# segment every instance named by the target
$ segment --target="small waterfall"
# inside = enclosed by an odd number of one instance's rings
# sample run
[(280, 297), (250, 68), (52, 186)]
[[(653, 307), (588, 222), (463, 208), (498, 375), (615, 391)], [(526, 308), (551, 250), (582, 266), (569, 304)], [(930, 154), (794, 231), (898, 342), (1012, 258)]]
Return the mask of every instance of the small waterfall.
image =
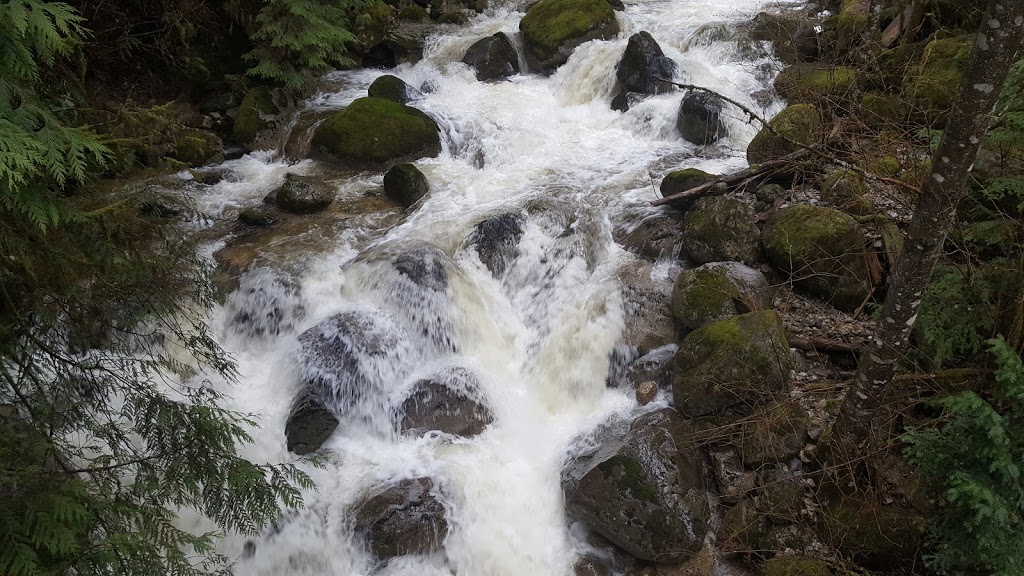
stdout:
[[(586, 435), (611, 422), (626, 422), (638, 409), (630, 391), (611, 387), (635, 352), (621, 346), (627, 317), (639, 304), (624, 299), (621, 282), (635, 258), (614, 242), (613, 231), (631, 230), (662, 213), (649, 205), (657, 179), (670, 170), (689, 166), (719, 173), (745, 166), (744, 148), (755, 132), (738, 113), (727, 118), (728, 138), (702, 149), (681, 139), (675, 126), (682, 91), (652, 96), (623, 113), (611, 110), (616, 66), (631, 33), (648, 30), (678, 65), (680, 81), (706, 86), (771, 115), (781, 104), (756, 98), (767, 87), (773, 60), (729, 33), (768, 1), (640, 0), (617, 14), (623, 31), (617, 39), (584, 43), (552, 77), (522, 74), (501, 82), (479, 82), (460, 58), (474, 41), (501, 31), (516, 39), (524, 5), (500, 5), (428, 40), (423, 61), (388, 71), (416, 87), (431, 87), (414, 105), (439, 120), (447, 138), (440, 156), (415, 162), (430, 181), (431, 193), (411, 211), (379, 212), (380, 173), (351, 174), (307, 159), (310, 135), (325, 115), (362, 96), (381, 70), (335, 72), (282, 133), (279, 158), (265, 152), (223, 164), (233, 176), (207, 190), (197, 204), (215, 218), (228, 219), (241, 208), (253, 207), (290, 172), (319, 175), (337, 188), (338, 196), (328, 213), (288, 224), (289, 234), (263, 231), (260, 257), (214, 315), (221, 343), (238, 359), (240, 383), (211, 382), (229, 395), (231, 408), (260, 416), (246, 455), (255, 461), (294, 461), (284, 444), (283, 430), (293, 396), (308, 386), (328, 397), (343, 421), (325, 446), (325, 469), (309, 469), (319, 488), (306, 495), (307, 508), (279, 521), (233, 569), (238, 575), (565, 576), (587, 544), (565, 516), (559, 479), (565, 458), (586, 446)], [(397, 558), (385, 566), (370, 557), (352, 529), (351, 507), (368, 489), (396, 479), (432, 477), (447, 507), (449, 531), (441, 552)], [(401, 422), (417, 404), (414, 388), (433, 381), (487, 409), (488, 425), (476, 437), (401, 433)], [(239, 558), (247, 540), (235, 535), (222, 542), (224, 554)], [(196, 530), (209, 526), (194, 518)]]

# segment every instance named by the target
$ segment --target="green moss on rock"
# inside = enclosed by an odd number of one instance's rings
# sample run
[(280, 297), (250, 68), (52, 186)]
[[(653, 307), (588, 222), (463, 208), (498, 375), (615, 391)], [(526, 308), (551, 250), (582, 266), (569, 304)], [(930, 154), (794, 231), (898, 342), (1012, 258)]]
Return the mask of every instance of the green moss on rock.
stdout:
[(763, 237), (765, 252), (774, 265), (788, 273), (799, 287), (821, 297), (839, 309), (851, 311), (857, 308), (869, 294), (869, 277), (866, 262), (865, 238), (862, 229), (853, 217), (835, 209), (805, 205), (795, 205), (775, 211), (769, 217), (765, 225)]
[(419, 21), (426, 20), (429, 16), (427, 10), (415, 4), (410, 4), (400, 10), (397, 16), (399, 20), (410, 21)]
[(683, 271), (677, 278), (672, 295), (672, 315), (685, 327), (695, 329), (710, 323), (740, 314), (772, 307), (769, 281), (758, 271), (735, 262), (718, 262), (706, 264), (697, 268)]
[(631, 497), (638, 500), (650, 502), (656, 502), (658, 497), (656, 489), (645, 480), (646, 475), (639, 463), (631, 457), (618, 455), (598, 465), (598, 469), (607, 477), (611, 478), (620, 492), (625, 497)]
[(958, 36), (934, 40), (927, 45), (919, 62), (908, 71), (903, 81), (903, 93), (915, 110), (919, 120), (928, 123), (942, 124), (948, 111), (952, 106), (965, 72), (973, 42), (973, 36)]
[(848, 102), (857, 89), (857, 71), (852, 67), (829, 67), (805, 64), (799, 64), (785, 68), (776, 78), (774, 85), (777, 92), (791, 104), (804, 103), (827, 105), (839, 105)]
[(846, 496), (831, 502), (821, 510), (820, 517), (819, 536), (824, 543), (837, 549), (845, 556), (871, 569), (895, 570), (901, 563), (905, 565), (914, 562), (921, 550), (924, 533), (924, 519), (919, 511), (898, 505), (884, 505), (867, 496)]
[(660, 185), (660, 192), (663, 197), (667, 197), (687, 190), (700, 185), (717, 176), (693, 167), (681, 170), (673, 171), (665, 175)]
[(791, 359), (781, 319), (774, 311), (766, 310), (741, 315), (709, 324), (692, 332), (684, 338), (673, 361), (672, 379), (675, 408), (681, 413), (691, 417), (703, 416), (729, 409), (739, 413), (749, 413), (753, 407), (789, 390)]
[(213, 133), (195, 129), (184, 129), (174, 136), (174, 158), (190, 166), (201, 166), (221, 162), (223, 158), (223, 143), (220, 138)]
[(263, 87), (257, 87), (248, 92), (242, 102), (234, 119), (233, 132), (233, 139), (250, 147), (260, 133), (271, 126), (270, 118), (282, 112), (275, 102), (270, 89)]
[(832, 576), (832, 572), (827, 563), (822, 560), (805, 556), (780, 556), (767, 560), (762, 567), (765, 576)]
[(394, 102), (378, 98), (367, 97), (358, 99), (343, 110), (332, 115), (318, 127), (312, 140), (312, 147), (343, 161), (354, 161), (358, 163), (382, 163), (403, 158), (416, 158), (426, 156), (434, 156), (440, 151), (440, 142), (437, 125), (431, 118), (419, 110)]
[(531, 7), (520, 22), (520, 26), (531, 67), (539, 70), (550, 71), (564, 63), (577, 45), (593, 39), (609, 39), (618, 34), (619, 28), (613, 9), (607, 0), (542, 0)]
[(697, 264), (722, 261), (735, 261), (750, 264), (756, 262), (760, 254), (760, 232), (755, 223), (755, 214), (752, 206), (737, 199), (721, 196), (700, 198), (684, 217), (683, 228), (684, 246), (690, 260)]
[(740, 455), (746, 467), (754, 468), (772, 462), (785, 462), (798, 455), (806, 440), (808, 419), (805, 411), (797, 403), (784, 401), (775, 401), (757, 408), (741, 425)]
[(815, 145), (822, 140), (824, 127), (820, 111), (811, 104), (796, 104), (787, 107), (768, 122), (771, 130), (764, 128), (752, 139), (747, 149), (747, 159), (751, 165), (790, 154), (797, 151), (800, 147), (787, 140), (792, 140), (807, 145)]
[(866, 216), (874, 213), (875, 209), (874, 203), (868, 196), (868, 188), (867, 183), (861, 174), (852, 170), (842, 169), (834, 171), (828, 175), (821, 185), (822, 197), (841, 210), (857, 216)]
[(396, 76), (386, 74), (379, 77), (372, 82), (368, 88), (368, 96), (388, 100), (399, 103), (404, 104), (408, 102), (418, 94), (417, 90)]
[(406, 207), (412, 206), (429, 192), (429, 184), (425, 176), (415, 165), (408, 163), (394, 165), (384, 176), (384, 190), (386, 195)]
[(859, 117), (868, 127), (879, 130), (900, 126), (907, 122), (910, 116), (910, 107), (904, 99), (895, 95), (872, 92), (868, 92), (862, 96), (860, 106), (861, 113)]

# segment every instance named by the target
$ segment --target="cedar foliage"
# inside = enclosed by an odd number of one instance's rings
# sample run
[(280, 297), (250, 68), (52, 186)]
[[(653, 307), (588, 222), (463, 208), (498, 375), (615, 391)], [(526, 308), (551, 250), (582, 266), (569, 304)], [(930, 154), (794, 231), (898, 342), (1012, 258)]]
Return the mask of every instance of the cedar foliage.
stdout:
[[(14, 0), (0, 5), (0, 574), (15, 576), (51, 574), (227, 574), (230, 560), (216, 551), (216, 538), (227, 531), (256, 534), (284, 508), (301, 507), (301, 490), (312, 487), (309, 477), (294, 465), (256, 465), (239, 456), (239, 447), (249, 442), (253, 417), (222, 409), (220, 394), (206, 386), (203, 375), (233, 376), (233, 365), (209, 334), (200, 311), (212, 305), (214, 296), (207, 268), (179, 227), (158, 215), (186, 210), (166, 198), (152, 198), (143, 190), (130, 190), (116, 197), (90, 189), (89, 174), (102, 169), (106, 150), (89, 134), (64, 122), (73, 104), (62, 89), (60, 64), (86, 33), (81, 20), (68, 5), (37, 0)], [(176, 512), (193, 509), (212, 520), (217, 529), (196, 535), (176, 525)]]

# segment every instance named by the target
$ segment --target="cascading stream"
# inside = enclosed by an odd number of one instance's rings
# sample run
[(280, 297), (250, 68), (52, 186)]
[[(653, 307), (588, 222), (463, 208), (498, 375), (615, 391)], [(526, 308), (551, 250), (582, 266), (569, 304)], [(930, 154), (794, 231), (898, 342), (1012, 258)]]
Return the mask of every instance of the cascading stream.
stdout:
[[(681, 139), (675, 127), (680, 92), (653, 96), (623, 114), (610, 109), (616, 64), (631, 33), (648, 30), (678, 65), (680, 81), (706, 86), (760, 109), (754, 94), (766, 89), (774, 64), (759, 45), (745, 46), (721, 31), (749, 19), (766, 2), (743, 0), (648, 0), (630, 3), (618, 16), (623, 32), (616, 40), (585, 43), (552, 77), (520, 75), (503, 82), (481, 83), (460, 60), (472, 42), (501, 30), (513, 35), (523, 14), (519, 6), (497, 6), (460, 29), (445, 29), (429, 42), (424, 61), (390, 71), (412, 85), (432, 88), (414, 105), (435, 117), (446, 133), (441, 155), (416, 162), (432, 184), (428, 198), (387, 231), (374, 217), (308, 231), (299, 244), (270, 243), (265, 265), (242, 276), (240, 287), (215, 314), (222, 344), (237, 359), (241, 376), (238, 384), (212, 382), (226, 391), (232, 409), (259, 414), (263, 418), (245, 455), (255, 461), (290, 461), (282, 430), (300, 380), (317, 368), (297, 336), (336, 314), (372, 319), (381, 350), (355, 352), (353, 370), (373, 386), (356, 403), (340, 392), (336, 400), (348, 413), (325, 447), (325, 468), (309, 470), (319, 487), (306, 495), (306, 507), (257, 540), (254, 553), (242, 555), (246, 539), (232, 536), (222, 543), (225, 554), (241, 557), (234, 571), (241, 575), (439, 575), (506, 576), (570, 574), (574, 558), (587, 547), (564, 514), (559, 476), (565, 459), (580, 448), (587, 433), (613, 418), (629, 418), (639, 410), (631, 391), (605, 387), (610, 355), (623, 333), (624, 307), (616, 274), (631, 257), (614, 242), (611, 231), (655, 212), (652, 177), (683, 166), (719, 173), (745, 166), (744, 147), (755, 132), (736, 111), (728, 119), (729, 137), (701, 150)], [(382, 568), (353, 536), (350, 506), (369, 488), (393, 479), (431, 476), (449, 510), (449, 533), (440, 553), (399, 558)], [(417, 380), (454, 368), (469, 370), (479, 381), (478, 393), (494, 419), (481, 435), (463, 439), (440, 434), (396, 435), (393, 405)], [(312, 160), (289, 165), (264, 153), (225, 163), (232, 175), (200, 198), (200, 208), (215, 217), (228, 217), (242, 207), (254, 206), (290, 172), (321, 175), (337, 187), (339, 198), (358, 198), (381, 185), (380, 173), (341, 178)], [(478, 222), (504, 214), (522, 226), (518, 247), (495, 277), (469, 244)], [(380, 71), (361, 70), (336, 74), (340, 91), (311, 98), (310, 110), (338, 108), (361, 96)], [(396, 260), (417, 253), (416, 271), (403, 273)], [(197, 530), (209, 527), (201, 519), (183, 518)], [(351, 384), (333, 382), (337, 391)]]

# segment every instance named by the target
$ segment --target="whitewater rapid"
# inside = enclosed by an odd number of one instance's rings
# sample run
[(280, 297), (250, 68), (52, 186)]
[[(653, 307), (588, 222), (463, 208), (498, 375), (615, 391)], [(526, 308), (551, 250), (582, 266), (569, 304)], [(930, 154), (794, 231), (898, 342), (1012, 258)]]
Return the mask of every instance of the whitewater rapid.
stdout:
[[(211, 382), (228, 396), (228, 408), (260, 416), (244, 455), (255, 462), (290, 462), (298, 459), (285, 449), (284, 424), (298, 385), (298, 334), (335, 313), (352, 309), (399, 317), (410, 306), (441, 319), (455, 344), (455, 353), (430, 352), (431, 342), (407, 341), (392, 365), (380, 367), (397, 396), (413, 382), (448, 366), (465, 366), (477, 375), (495, 421), (480, 436), (464, 439), (442, 435), (404, 437), (390, 433), (387, 410), (341, 425), (324, 447), (325, 468), (306, 467), (318, 488), (305, 494), (306, 507), (254, 540), (255, 552), (243, 553), (248, 538), (233, 535), (223, 541), (220, 551), (238, 560), (233, 572), (240, 575), (564, 576), (587, 547), (582, 529), (565, 516), (559, 479), (563, 463), (600, 424), (666, 405), (665, 397), (639, 409), (631, 391), (606, 387), (610, 353), (622, 337), (625, 313), (617, 274), (633, 257), (614, 242), (611, 232), (659, 211), (649, 206), (661, 177), (672, 169), (694, 167), (718, 174), (745, 166), (744, 149), (756, 131), (738, 112), (726, 115), (729, 137), (702, 150), (682, 140), (675, 127), (680, 92), (651, 97), (623, 114), (610, 109), (617, 63), (631, 33), (648, 30), (679, 67), (678, 81), (707, 86), (770, 116), (782, 106), (762, 96), (778, 67), (761, 45), (734, 41), (724, 31), (751, 18), (767, 0), (648, 0), (630, 2), (617, 15), (622, 31), (616, 40), (587, 42), (551, 77), (523, 74), (499, 83), (481, 83), (460, 59), (472, 42), (499, 31), (516, 35), (523, 6), (499, 3), (461, 27), (439, 27), (421, 62), (386, 71), (427, 92), (412, 104), (437, 118), (444, 131), (442, 154), (415, 162), (429, 180), (432, 192), (412, 212), (393, 220), (321, 226), (299, 244), (268, 244), (261, 268), (243, 277), (242, 286), (211, 316), (221, 345), (238, 361), (239, 382)], [(428, 475), (441, 486), (451, 526), (442, 550), (430, 556), (400, 557), (382, 568), (353, 536), (351, 506), (369, 488), (390, 480)], [(202, 193), (197, 206), (214, 221), (231, 219), (243, 208), (256, 206), (290, 172), (320, 176), (337, 188), (339, 198), (358, 198), (381, 187), (381, 173), (341, 174), (308, 159), (294, 164), (265, 151), (223, 164), (232, 176)], [(357, 256), (421, 245), (437, 246), (451, 258), (449, 293), (435, 302), (407, 302), (384, 282), (380, 265)], [(496, 279), (464, 244), (483, 218), (508, 212), (525, 214), (524, 232), (517, 259)], [(358, 70), (330, 75), (327, 84), (343, 88), (314, 96), (306, 104), (309, 111), (337, 109), (366, 94), (366, 87), (384, 70)], [(255, 331), (236, 322), (240, 309), (270, 321)], [(200, 531), (210, 525), (183, 514), (183, 522)], [(222, 241), (209, 244), (211, 254)]]

